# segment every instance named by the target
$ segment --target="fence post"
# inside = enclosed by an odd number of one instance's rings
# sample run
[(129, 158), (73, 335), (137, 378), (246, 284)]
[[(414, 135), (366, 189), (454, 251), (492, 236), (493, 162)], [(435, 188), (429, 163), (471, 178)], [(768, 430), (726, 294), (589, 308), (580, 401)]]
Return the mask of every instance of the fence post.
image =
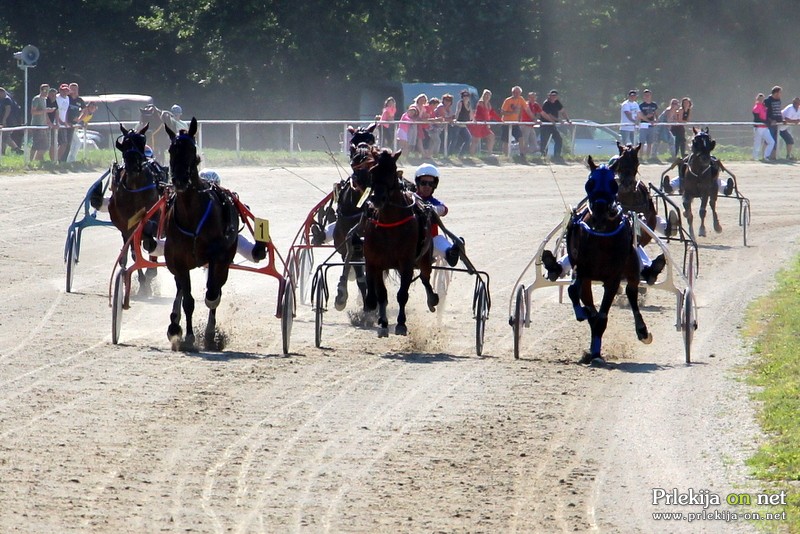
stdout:
[(290, 154), (294, 154), (294, 123), (290, 123), (290, 145), (289, 150)]
[(240, 147), (240, 124), (238, 121), (235, 126), (236, 138), (236, 149), (237, 161), (241, 164)]

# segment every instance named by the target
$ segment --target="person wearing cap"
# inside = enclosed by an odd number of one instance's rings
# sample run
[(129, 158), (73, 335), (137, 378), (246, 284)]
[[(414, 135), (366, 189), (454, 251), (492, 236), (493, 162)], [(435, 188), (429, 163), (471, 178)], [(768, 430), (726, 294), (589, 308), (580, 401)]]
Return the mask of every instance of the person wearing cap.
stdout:
[(787, 155), (786, 159), (792, 161), (796, 159), (792, 156), (792, 152), (794, 141), (789, 129), (790, 125), (800, 123), (800, 97), (795, 97), (792, 102), (781, 111), (784, 119), (784, 125), (781, 134), (786, 144)]
[(626, 99), (621, 105), (620, 128), (620, 132), (623, 145), (634, 144), (634, 132), (640, 121), (644, 118), (641, 112), (637, 100), (638, 92), (635, 90), (630, 90)]
[(174, 126), (173, 131), (178, 132), (181, 130), (188, 130), (189, 127), (187, 123), (181, 119), (182, 113), (182, 107), (176, 104), (173, 104), (170, 109), (170, 118)]
[[(426, 208), (431, 209), (440, 218), (446, 216), (449, 210), (446, 205), (436, 198), (433, 195), (439, 183), (440, 174), (438, 168), (432, 164), (425, 163), (419, 166), (415, 171), (416, 194)], [(460, 248), (464, 244), (456, 245), (451, 244), (447, 237), (438, 233), (438, 224), (431, 224), (431, 230), (434, 258), (446, 261), (453, 268), (458, 262), (460, 255)]]
[(563, 141), (556, 125), (564, 119), (568, 124), (572, 124), (563, 105), (560, 101), (558, 91), (554, 89), (548, 93), (548, 98), (542, 105), (540, 135), (541, 139), (540, 146), (543, 158), (547, 156), (547, 148), (551, 138), (554, 140), (553, 161), (562, 163), (564, 161), (561, 154), (562, 146)]

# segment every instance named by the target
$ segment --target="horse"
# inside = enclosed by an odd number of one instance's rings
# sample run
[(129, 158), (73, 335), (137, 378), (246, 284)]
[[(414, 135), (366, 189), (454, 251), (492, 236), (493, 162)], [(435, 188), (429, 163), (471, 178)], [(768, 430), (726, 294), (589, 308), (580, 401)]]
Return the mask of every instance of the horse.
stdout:
[(216, 310), (221, 300), (222, 288), (227, 281), (230, 265), (236, 253), (239, 218), (239, 213), (229, 192), (214, 184), (201, 180), (198, 173), (199, 158), (195, 141), (197, 122), (193, 117), (189, 129), (176, 134), (166, 125), (165, 129), (170, 139), (169, 154), (169, 166), (174, 188), (174, 196), (170, 201), (166, 216), (166, 240), (164, 254), (166, 266), (173, 275), (176, 283), (176, 295), (171, 313), (167, 335), (174, 351), (179, 349), (183, 332), (180, 325), (180, 308), (182, 304), (186, 322), (186, 334), (183, 345), (193, 347), (195, 339), (192, 322), (195, 301), (191, 293), (190, 270), (207, 265), (207, 276), (205, 300), (209, 313), (204, 338), (206, 349), (214, 348), (216, 321)]
[[(116, 147), (122, 154), (123, 166), (114, 166), (114, 170), (109, 188), (112, 193), (108, 205), (108, 210), (111, 221), (121, 233), (124, 247), (130, 246), (128, 242), (142, 217), (159, 199), (163, 189), (163, 184), (167, 178), (162, 168), (153, 162), (147, 160), (144, 154), (145, 148), (145, 135), (148, 129), (148, 124), (137, 130), (133, 129), (127, 130), (120, 124), (121, 135), (116, 142)], [(137, 274), (140, 287), (140, 294), (147, 296), (151, 293), (150, 282), (157, 274), (157, 270), (149, 267), (146, 273), (139, 270)], [(157, 221), (149, 221), (143, 233), (145, 247), (149, 252), (155, 248), (155, 236), (157, 232)], [(99, 184), (91, 194), (90, 202), (97, 210), (103, 204), (103, 189)], [(127, 252), (120, 256), (120, 264), (124, 269)]]
[[(657, 210), (647, 186), (638, 177), (639, 160), (638, 154), (642, 146), (640, 142), (635, 148), (631, 143), (624, 146), (617, 142), (619, 155), (612, 158), (608, 165), (614, 172), (617, 178), (618, 189), (617, 200), (623, 209), (634, 213), (641, 217), (649, 228), (655, 230), (658, 223)], [(662, 254), (653, 260), (651, 264), (642, 269), (642, 279), (652, 286), (666, 265), (666, 257)], [(643, 232), (637, 236), (639, 246), (644, 248), (652, 239), (649, 233)], [(642, 248), (641, 255), (646, 254)]]
[[(625, 291), (634, 317), (636, 334), (639, 340), (645, 343), (652, 343), (652, 336), (648, 330), (640, 311), (638, 301), (638, 287), (640, 280), (639, 263), (633, 245), (633, 226), (630, 213), (621, 208), (617, 198), (618, 188), (613, 171), (606, 165), (597, 166), (590, 156), (587, 160), (590, 170), (585, 188), (588, 195), (588, 208), (572, 215), (568, 225), (566, 239), (569, 258), (574, 270), (574, 278), (568, 289), (576, 319), (580, 321), (588, 320), (591, 332), (590, 350), (582, 357), (581, 363), (604, 363), (601, 354), (602, 338), (607, 326), (609, 311), (623, 278), (627, 282)], [(599, 310), (594, 305), (592, 290), (592, 281), (603, 282), (603, 295)]]
[(349, 126), (347, 131), (351, 134), (350, 151), (350, 164), (353, 171), (350, 177), (340, 182), (336, 187), (337, 206), (336, 211), (336, 223), (333, 234), (334, 246), (340, 253), (344, 262), (344, 267), (337, 286), (337, 293), (334, 303), (336, 309), (340, 311), (345, 308), (348, 297), (348, 283), (350, 268), (355, 272), (357, 285), (362, 296), (362, 301), (365, 301), (367, 285), (363, 265), (350, 265), (350, 261), (363, 262), (363, 242), (359, 231), (353, 229), (361, 222), (364, 211), (360, 201), (369, 184), (369, 168), (374, 164), (375, 150), (375, 137), (373, 132), (378, 123), (373, 123), (367, 127), (354, 128)]
[(397, 293), (399, 309), (395, 331), (395, 335), (407, 335), (405, 306), (407, 302), (415, 267), (420, 270), (419, 278), (426, 289), (428, 309), (433, 312), (440, 299), (431, 286), (430, 277), (432, 270), (432, 245), (429, 229), (420, 224), (413, 193), (407, 191), (398, 174), (396, 161), (402, 153), (383, 148), (377, 153), (375, 164), (369, 169), (372, 189), (369, 199), (369, 217), (364, 228), (364, 252), (367, 288), (365, 306), (368, 311), (378, 309), (378, 337), (388, 337), (388, 321), (386, 315), (388, 299), (384, 278), (384, 272), (394, 268), (400, 275), (400, 287)]
[(691, 207), (693, 198), (700, 198), (701, 202), (699, 212), (701, 222), (698, 232), (699, 237), (706, 237), (705, 217), (707, 212), (706, 206), (710, 205), (713, 218), (713, 227), (716, 233), (723, 232), (716, 209), (716, 204), (719, 192), (719, 182), (718, 178), (721, 170), (725, 170), (721, 162), (710, 154), (716, 145), (716, 141), (710, 138), (708, 127), (701, 130), (693, 128), (694, 135), (691, 146), (691, 153), (681, 160), (677, 160), (666, 172), (677, 165), (680, 179), (684, 211), (684, 216), (688, 222), (690, 236), (694, 239), (693, 218)]
[(164, 112), (159, 111), (154, 105), (150, 104), (143, 108), (139, 108), (140, 114), (139, 122), (137, 128), (147, 124), (153, 126), (148, 133), (146, 142), (153, 150), (154, 155), (158, 161), (164, 161), (167, 149), (170, 143), (170, 139), (165, 129), (166, 124), (162, 116)]
[[(614, 157), (608, 164), (609, 168), (615, 172), (617, 178), (618, 188), (617, 198), (619, 203), (625, 210), (640, 214), (649, 228), (654, 229), (657, 223), (657, 214), (656, 207), (646, 185), (638, 177), (639, 161), (638, 154), (641, 148), (641, 142), (635, 147), (629, 144), (624, 146), (617, 142), (619, 155)], [(643, 246), (647, 245), (651, 239), (650, 234), (639, 235), (639, 243)]]

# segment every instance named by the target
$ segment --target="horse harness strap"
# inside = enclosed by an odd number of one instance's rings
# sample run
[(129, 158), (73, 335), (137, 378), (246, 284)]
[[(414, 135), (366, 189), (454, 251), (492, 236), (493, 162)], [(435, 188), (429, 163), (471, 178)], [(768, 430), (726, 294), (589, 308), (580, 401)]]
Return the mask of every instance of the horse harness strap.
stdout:
[(200, 233), (212, 210), (213, 202), (209, 197), (206, 209), (194, 232), (191, 232), (182, 228), (180, 224), (175, 219), (175, 224), (178, 230), (185, 235), (189, 237), (196, 238), (200, 235)]
[(405, 224), (415, 219), (415, 214), (412, 214), (398, 221), (393, 222), (389, 223), (383, 223), (376, 219), (370, 219), (370, 222), (377, 227), (382, 228), (391, 228), (400, 226)]

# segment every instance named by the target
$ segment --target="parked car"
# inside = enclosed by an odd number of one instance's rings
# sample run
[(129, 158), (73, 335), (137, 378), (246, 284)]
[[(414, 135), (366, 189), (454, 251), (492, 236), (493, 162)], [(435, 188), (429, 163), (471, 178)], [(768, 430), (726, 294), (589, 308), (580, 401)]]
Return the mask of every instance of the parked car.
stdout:
[[(565, 123), (558, 126), (564, 143), (562, 153), (577, 156), (609, 157), (618, 154), (617, 141), (621, 140), (619, 133), (608, 127), (592, 121), (581, 119), (573, 119), (571, 125)], [(553, 156), (553, 143), (551, 139), (548, 149), (548, 155)]]

